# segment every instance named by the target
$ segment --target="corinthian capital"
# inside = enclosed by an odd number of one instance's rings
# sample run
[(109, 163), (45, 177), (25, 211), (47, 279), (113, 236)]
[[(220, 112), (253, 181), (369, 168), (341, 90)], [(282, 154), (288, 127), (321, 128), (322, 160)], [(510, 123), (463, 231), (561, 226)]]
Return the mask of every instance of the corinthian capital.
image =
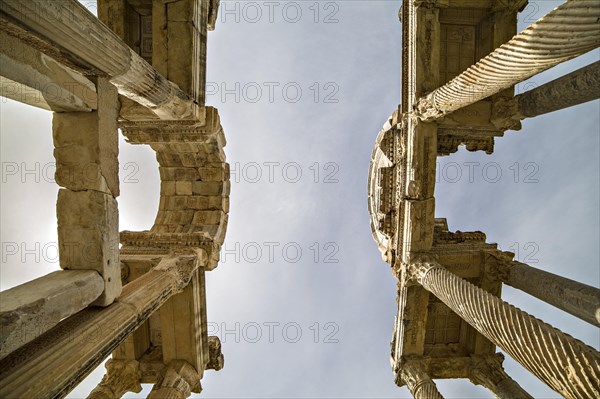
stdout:
[(423, 361), (418, 359), (404, 360), (399, 367), (397, 374), (396, 383), (398, 386), (406, 385), (416, 399), (443, 399), (434, 382), (427, 373), (425, 365)]
[(472, 367), (470, 371), (469, 379), (476, 385), (481, 385), (493, 391), (498, 384), (504, 380), (510, 378), (504, 370), (502, 364), (504, 360), (504, 356), (499, 353), (498, 354), (486, 356), (472, 356)]
[(413, 257), (410, 263), (405, 266), (407, 280), (421, 284), (424, 280), (429, 271), (437, 267), (441, 267), (436, 261), (434, 257), (426, 254), (420, 254)]
[(520, 112), (518, 99), (515, 97), (508, 100), (504, 99), (497, 99), (494, 103), (491, 119), (492, 124), (499, 129), (504, 130), (521, 130), (521, 120), (526, 117)]
[(139, 368), (139, 362), (135, 360), (129, 360), (111, 359), (106, 362), (105, 366), (107, 371), (99, 385), (89, 394), (88, 399), (117, 399), (127, 392), (133, 392), (137, 393), (141, 392), (142, 388), (140, 384), (141, 376), (141, 372)]

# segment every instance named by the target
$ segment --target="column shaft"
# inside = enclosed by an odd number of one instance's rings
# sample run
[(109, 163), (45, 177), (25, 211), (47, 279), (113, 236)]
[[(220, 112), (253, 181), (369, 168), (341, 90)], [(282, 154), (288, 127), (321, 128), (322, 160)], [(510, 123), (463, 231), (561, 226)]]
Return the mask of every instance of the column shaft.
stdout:
[(533, 117), (566, 108), (600, 98), (600, 60), (585, 67), (517, 96), (520, 113), (526, 118)]
[(442, 395), (439, 392), (436, 385), (426, 372), (420, 362), (411, 360), (405, 362), (400, 366), (399, 375), (399, 382), (402, 384), (406, 384), (415, 399), (443, 399)]
[(93, 305), (108, 306), (118, 297), (122, 289), (120, 276), (118, 208), (116, 199), (119, 195), (118, 158), (118, 128), (119, 106), (117, 89), (105, 78), (96, 78), (98, 109), (90, 113), (74, 112), (54, 112), (52, 126), (56, 164), (55, 181), (60, 187), (56, 207), (60, 268), (72, 270), (95, 270), (102, 276), (105, 289)]
[(489, 340), (504, 350), (546, 384), (567, 398), (577, 398), (600, 397), (600, 353), (578, 340), (539, 320), (455, 275), (439, 265), (430, 263), (423, 263), (410, 265), (416, 279), (425, 289), (432, 293)]
[(507, 278), (503, 278), (503, 282), (513, 287), (521, 290), (552, 305), (596, 326), (600, 327), (600, 290), (594, 287), (590, 286), (541, 270), (520, 262), (513, 262), (508, 271)]
[(503, 380), (497, 384), (492, 392), (499, 399), (534, 399), (530, 394), (523, 390), (523, 389), (516, 381), (509, 377), (508, 379)]

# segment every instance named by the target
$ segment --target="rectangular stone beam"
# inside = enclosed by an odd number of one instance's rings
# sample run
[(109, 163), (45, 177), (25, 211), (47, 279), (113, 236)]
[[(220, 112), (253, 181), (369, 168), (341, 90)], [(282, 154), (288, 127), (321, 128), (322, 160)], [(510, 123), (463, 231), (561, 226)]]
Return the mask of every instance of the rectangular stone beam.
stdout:
[(425, 121), (433, 121), (459, 109), (495, 94), (554, 66), (592, 50), (600, 45), (600, 32), (597, 21), (600, 17), (600, 3), (596, 0), (579, 0), (565, 2), (509, 41), (501, 46), (446, 84), (418, 100), (415, 109), (418, 117)]
[(0, 398), (58, 398), (63, 397), (78, 384), (154, 312), (171, 297), (184, 289), (198, 268), (203, 267), (208, 259), (204, 251), (198, 250), (173, 254), (162, 259), (158, 266), (136, 280), (125, 286), (119, 300), (106, 308), (88, 308), (66, 319), (55, 327), (33, 341), (19, 349), (0, 361)]
[(199, 270), (194, 275), (189, 285), (180, 293), (172, 297), (163, 305), (159, 311), (161, 327), (163, 361), (166, 365), (175, 360), (184, 360), (195, 368), (201, 377), (208, 361), (208, 343), (206, 309), (205, 283), (204, 270)]
[(63, 319), (72, 315), (84, 309), (101, 295), (104, 289), (104, 282), (99, 273), (91, 270), (65, 270), (51, 273), (0, 293), (0, 359), (53, 327)]
[(184, 119), (195, 121), (198, 117), (199, 107), (190, 96), (157, 72), (139, 55), (132, 50), (114, 33), (76, 0), (46, 1), (42, 0), (19, 1), (15, 0), (1, 0), (0, 5), (0, 29), (24, 41), (51, 56), (60, 62), (88, 75), (107, 76), (121, 94), (150, 109), (162, 119)]
[(196, 0), (175, 0), (167, 2), (154, 2), (152, 16), (152, 51), (153, 66), (168, 79), (176, 84), (193, 98), (199, 105), (204, 105), (205, 98), (206, 55), (208, 26), (211, 9), (214, 12), (214, 5), (210, 1)]
[(0, 95), (8, 98), (44, 109), (61, 112), (88, 112), (97, 108), (97, 99), (95, 86), (89, 79), (67, 67), (41, 52), (4, 32), (0, 31), (0, 87)]

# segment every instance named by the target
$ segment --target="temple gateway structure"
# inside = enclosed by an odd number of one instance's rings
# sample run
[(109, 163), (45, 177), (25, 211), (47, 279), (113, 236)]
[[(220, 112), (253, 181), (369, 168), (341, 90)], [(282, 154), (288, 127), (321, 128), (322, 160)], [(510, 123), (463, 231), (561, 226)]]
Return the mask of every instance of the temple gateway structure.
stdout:
[[(224, 150), (226, 142), (218, 111), (205, 104), (206, 49), (208, 32), (214, 29), (220, 0), (98, 0), (98, 18), (76, 0), (0, 0), (0, 95), (53, 112), (52, 130), (56, 163), (58, 238), (61, 270), (0, 293), (0, 398), (62, 398), (108, 357), (105, 376), (88, 398), (117, 399), (127, 392), (140, 392), (142, 384), (154, 384), (149, 399), (183, 399), (200, 390), (205, 371), (221, 369), (225, 363), (218, 338), (208, 336), (204, 275), (217, 267), (228, 220), (230, 181)], [(502, 284), (516, 287), (592, 324), (600, 327), (600, 290), (514, 261), (511, 253), (499, 251), (481, 232), (449, 232), (446, 220), (434, 218), (435, 157), (451, 154), (462, 144), (472, 151), (493, 152), (494, 138), (519, 127), (521, 120), (598, 98), (599, 62), (515, 97), (512, 85), (600, 46), (600, 2), (596, 0), (569, 0), (516, 37), (516, 16), (527, 0), (405, 0), (402, 5), (403, 49), (402, 102), (377, 137), (370, 170), (369, 205), (374, 238), (398, 281), (398, 310), (392, 342), (391, 363), (397, 385), (406, 385), (416, 398), (441, 398), (433, 379), (466, 378), (491, 390), (498, 398), (531, 398), (502, 368), (503, 355), (496, 353), (497, 346), (566, 398), (600, 398), (600, 354), (591, 347), (501, 300)], [(138, 232), (118, 230), (118, 128), (132, 145), (149, 145), (157, 154), (161, 181), (159, 210), (151, 230)]]
[(415, 398), (442, 398), (433, 379), (465, 378), (490, 390), (499, 398), (532, 398), (502, 368), (504, 356), (495, 349), (500, 348), (554, 390), (566, 398), (600, 398), (600, 352), (502, 300), (501, 293), (503, 283), (517, 288), (596, 326), (600, 326), (600, 291), (596, 288), (537, 269), (513, 259), (515, 254), (498, 250), (495, 244), (487, 243), (483, 232), (449, 232), (446, 220), (434, 217), (434, 196), (436, 157), (454, 153), (461, 144), (471, 151), (494, 152), (494, 139), (509, 129), (519, 129), (521, 120), (596, 99), (600, 96), (600, 62), (595, 63), (518, 96), (514, 95), (513, 85), (560, 63), (597, 48), (600, 44), (600, 2), (593, 0), (569, 0), (517, 35), (517, 13), (526, 6), (527, 0), (404, 0), (400, 14), (402, 25), (402, 103), (385, 124), (376, 141), (369, 172), (368, 200), (373, 235), (383, 257), (398, 280), (397, 303), (398, 307), (391, 347), (391, 364), (397, 386), (407, 386)]
[[(0, 398), (62, 398), (110, 355), (104, 378), (88, 397), (96, 399), (120, 398), (126, 391), (140, 392), (142, 383), (154, 384), (149, 399), (181, 399), (201, 390), (200, 382), (205, 371), (222, 369), (224, 362), (219, 339), (207, 335), (205, 274), (218, 266), (220, 247), (224, 240), (229, 208), (229, 170), (223, 149), (226, 141), (217, 110), (205, 105), (205, 81), (207, 32), (214, 29), (220, 0), (98, 0), (98, 19), (76, 0), (0, 0), (0, 51), (2, 96), (52, 111), (56, 166), (56, 181), (60, 187), (57, 203), (59, 256), (61, 270), (0, 293)], [(119, 231), (117, 201), (119, 193), (118, 159), (118, 128), (131, 144), (147, 144), (156, 152), (161, 178), (159, 210), (151, 230), (138, 232)]]

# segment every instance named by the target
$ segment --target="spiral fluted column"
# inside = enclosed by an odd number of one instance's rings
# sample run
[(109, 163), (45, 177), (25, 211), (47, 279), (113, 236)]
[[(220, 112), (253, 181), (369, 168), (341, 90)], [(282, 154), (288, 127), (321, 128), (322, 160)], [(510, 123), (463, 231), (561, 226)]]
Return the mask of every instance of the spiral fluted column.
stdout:
[(437, 389), (436, 385), (423, 368), (420, 362), (416, 361), (406, 361), (400, 367), (399, 374), (400, 384), (406, 384), (415, 399), (443, 399), (443, 397)]
[(600, 31), (598, 27), (598, 18), (600, 18), (600, 3), (596, 0), (568, 0), (509, 41), (501, 46), (446, 84), (418, 100), (416, 107), (418, 117), (425, 121), (431, 121), (497, 93), (558, 64), (592, 50), (600, 45)]
[(436, 263), (415, 263), (409, 266), (409, 272), (425, 289), (432, 293), (489, 340), (504, 350), (541, 380), (566, 398), (593, 398), (600, 397), (600, 353), (580, 341), (509, 304), (455, 275)]

